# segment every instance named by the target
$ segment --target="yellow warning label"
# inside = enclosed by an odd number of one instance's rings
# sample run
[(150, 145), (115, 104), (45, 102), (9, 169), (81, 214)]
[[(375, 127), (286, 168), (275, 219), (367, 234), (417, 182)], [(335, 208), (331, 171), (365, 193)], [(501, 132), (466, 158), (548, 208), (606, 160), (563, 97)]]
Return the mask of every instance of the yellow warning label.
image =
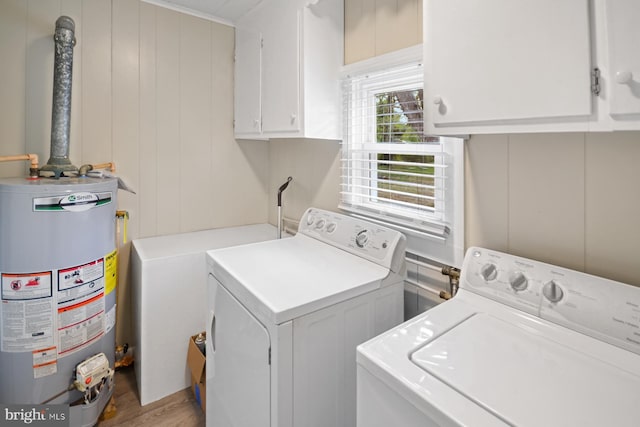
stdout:
[(117, 249), (105, 256), (105, 295), (110, 294), (116, 288), (117, 280)]

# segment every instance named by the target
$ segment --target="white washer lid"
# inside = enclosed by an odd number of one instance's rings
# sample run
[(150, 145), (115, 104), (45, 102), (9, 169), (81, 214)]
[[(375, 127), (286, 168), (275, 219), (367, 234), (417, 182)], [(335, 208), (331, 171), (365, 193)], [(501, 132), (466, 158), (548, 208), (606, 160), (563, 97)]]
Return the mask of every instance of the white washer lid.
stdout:
[(637, 374), (637, 369), (625, 370), (625, 366), (617, 367), (616, 353), (628, 351), (614, 348), (609, 352), (610, 360), (605, 361), (590, 355), (588, 348), (573, 346), (570, 340), (557, 340), (545, 330), (545, 336), (531, 323), (511, 323), (486, 313), (477, 313), (411, 354), (411, 360), (422, 369), (511, 425), (526, 426), (607, 426), (637, 426), (640, 422), (640, 378)]

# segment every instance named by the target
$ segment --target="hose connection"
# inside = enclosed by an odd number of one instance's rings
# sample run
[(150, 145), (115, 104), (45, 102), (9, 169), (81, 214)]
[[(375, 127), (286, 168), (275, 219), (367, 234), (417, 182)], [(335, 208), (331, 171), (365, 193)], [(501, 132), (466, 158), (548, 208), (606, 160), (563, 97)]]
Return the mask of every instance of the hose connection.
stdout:
[(455, 267), (449, 266), (443, 266), (441, 270), (441, 274), (449, 277), (449, 285), (450, 289), (449, 292), (443, 291), (440, 292), (440, 298), (447, 300), (455, 296), (458, 290), (459, 286), (459, 282), (461, 270)]

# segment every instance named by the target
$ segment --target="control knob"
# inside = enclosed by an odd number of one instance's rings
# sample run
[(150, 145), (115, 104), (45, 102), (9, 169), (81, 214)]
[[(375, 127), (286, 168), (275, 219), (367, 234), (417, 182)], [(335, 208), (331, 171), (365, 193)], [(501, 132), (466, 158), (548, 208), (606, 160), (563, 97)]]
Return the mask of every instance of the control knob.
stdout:
[(325, 220), (324, 219), (320, 219), (316, 222), (315, 227), (315, 228), (319, 230), (323, 228), (325, 224)]
[(331, 222), (327, 224), (326, 231), (329, 233), (333, 233), (336, 229), (337, 225), (335, 222)]
[(356, 239), (356, 243), (358, 247), (363, 248), (367, 242), (369, 237), (368, 236), (367, 230), (362, 230), (357, 234)]
[(496, 265), (491, 263), (489, 263), (482, 266), (480, 273), (484, 280), (488, 282), (496, 279), (498, 271)]
[(527, 289), (528, 283), (528, 281), (525, 275), (521, 272), (515, 272), (510, 276), (509, 281), (510, 284), (512, 289), (516, 291), (523, 291)]
[(553, 280), (547, 282), (543, 287), (543, 295), (551, 302), (555, 303), (559, 301), (563, 298), (564, 294), (561, 287)]

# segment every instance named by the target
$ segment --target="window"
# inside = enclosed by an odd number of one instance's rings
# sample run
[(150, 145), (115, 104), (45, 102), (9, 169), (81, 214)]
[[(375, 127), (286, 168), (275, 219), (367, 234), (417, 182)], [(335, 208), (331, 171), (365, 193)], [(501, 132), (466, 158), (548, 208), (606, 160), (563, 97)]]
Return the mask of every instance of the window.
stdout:
[(373, 67), (362, 66), (357, 70), (347, 71), (343, 83), (344, 109), (344, 138), (342, 150), (341, 209), (399, 229), (409, 237), (408, 247), (412, 252), (454, 265), (460, 264), (463, 255), (462, 226), (462, 140), (458, 138), (445, 138), (424, 135), (423, 72), (421, 63), (416, 59), (391, 66), (381, 66), (379, 62)]

